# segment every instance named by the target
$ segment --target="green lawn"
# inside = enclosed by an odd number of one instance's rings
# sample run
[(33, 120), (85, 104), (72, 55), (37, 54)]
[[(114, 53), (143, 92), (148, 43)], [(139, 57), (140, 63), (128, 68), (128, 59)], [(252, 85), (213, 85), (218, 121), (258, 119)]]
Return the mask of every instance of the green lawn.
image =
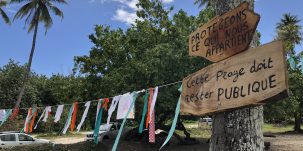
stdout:
[[(293, 129), (294, 125), (282, 125), (284, 126), (273, 124), (269, 124), (265, 123), (263, 126), (263, 132), (278, 133), (282, 133), (286, 132), (293, 131)], [(303, 125), (302, 124), (301, 129), (303, 129)]]

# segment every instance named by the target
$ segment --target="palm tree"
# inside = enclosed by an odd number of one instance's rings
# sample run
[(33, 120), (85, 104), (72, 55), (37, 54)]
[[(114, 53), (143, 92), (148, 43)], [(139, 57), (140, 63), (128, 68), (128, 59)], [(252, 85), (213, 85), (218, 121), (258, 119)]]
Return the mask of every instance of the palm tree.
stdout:
[(34, 31), (32, 42), (32, 45), (25, 75), (24, 76), (23, 83), (20, 89), (20, 91), (17, 102), (16, 102), (14, 110), (14, 113), (12, 117), (13, 118), (17, 115), (21, 100), (25, 90), (26, 85), (29, 79), (30, 75), (32, 61), (35, 49), (36, 40), (39, 23), (44, 23), (45, 31), (46, 29), (45, 35), (47, 31), (51, 26), (53, 24), (51, 16), (49, 11), (53, 12), (55, 15), (61, 17), (63, 20), (63, 13), (60, 9), (55, 6), (54, 7), (54, 3), (66, 4), (68, 3), (64, 0), (11, 0), (11, 3), (17, 3), (26, 2), (26, 4), (21, 7), (15, 15), (13, 20), (18, 19), (23, 19), (25, 16), (25, 24), (29, 24), (28, 31), (29, 33), (33, 31)]
[(0, 14), (3, 19), (4, 19), (5, 23), (10, 24), (10, 19), (9, 18), (2, 8), (2, 7), (7, 5), (7, 2), (5, 1), (0, 0)]
[(285, 46), (287, 48), (285, 48), (288, 54), (295, 54), (295, 53), (294, 49), (296, 44), (300, 44), (302, 40), (302, 31), (301, 33), (302, 26), (298, 25), (298, 24), (300, 21), (296, 15), (286, 14), (284, 14), (283, 17), (277, 25), (276, 28), (278, 35), (277, 34), (277, 39), (281, 39), (284, 40)]

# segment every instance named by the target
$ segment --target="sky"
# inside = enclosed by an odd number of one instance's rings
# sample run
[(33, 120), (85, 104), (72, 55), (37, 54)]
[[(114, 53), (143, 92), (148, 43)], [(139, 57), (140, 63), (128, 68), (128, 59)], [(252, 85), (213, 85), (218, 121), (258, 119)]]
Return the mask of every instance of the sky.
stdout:
[[(137, 9), (135, 4), (139, 0), (67, 0), (68, 5), (57, 5), (64, 13), (64, 18), (62, 19), (53, 16), (53, 25), (48, 31), (46, 35), (43, 26), (39, 28), (35, 53), (32, 66), (32, 70), (37, 73), (49, 76), (53, 74), (62, 74), (66, 75), (70, 74), (74, 66), (73, 57), (78, 56), (87, 55), (93, 46), (88, 37), (88, 35), (93, 33), (95, 25), (108, 25), (115, 29), (120, 28), (125, 29), (131, 26), (131, 25), (137, 17), (135, 13)], [(0, 66), (7, 64), (10, 58), (22, 64), (27, 62), (29, 53), (31, 48), (33, 33), (28, 33), (23, 20), (16, 20), (10, 25), (5, 24), (0, 17)], [(303, 20), (303, 0), (256, 0), (255, 7), (255, 12), (262, 16), (257, 29), (261, 32), (261, 43), (264, 44), (272, 41), (276, 34), (275, 28), (277, 23), (281, 19), (283, 14), (288, 13), (298, 16), (299, 19)], [(201, 8), (194, 4), (194, 0), (162, 0), (165, 7), (174, 6), (174, 13), (182, 9), (190, 15), (197, 16)], [(4, 7), (4, 9), (11, 19), (22, 5), (22, 4), (15, 4)], [(296, 52), (303, 51), (303, 45), (297, 45)], [(303, 21), (299, 24), (303, 26)]]

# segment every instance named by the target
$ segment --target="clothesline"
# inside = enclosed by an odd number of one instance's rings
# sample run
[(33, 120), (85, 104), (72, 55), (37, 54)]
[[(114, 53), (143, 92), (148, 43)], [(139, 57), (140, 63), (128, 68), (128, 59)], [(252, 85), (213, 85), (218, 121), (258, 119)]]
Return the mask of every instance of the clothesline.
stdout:
[[(177, 84), (183, 82), (181, 81), (176, 81), (178, 82), (174, 82), (166, 84), (164, 84), (157, 87), (159, 88), (166, 87)], [(51, 107), (55, 107), (60, 105), (69, 106), (73, 104), (74, 103), (71, 103), (67, 104), (61, 104), (49, 106)], [(31, 107), (26, 107), (28, 108), (19, 108), (19, 110), (27, 110)], [(83, 102), (78, 102), (78, 104), (84, 104), (89, 101), (81, 101)], [(41, 106), (39, 107), (35, 107), (38, 109), (45, 108), (45, 106)], [(96, 99), (98, 100), (91, 100), (91, 102), (96, 102), (100, 100), (101, 99)], [(141, 90), (137, 92), (145, 92), (145, 89)], [(111, 99), (115, 97), (107, 97)], [(4, 109), (2, 110), (6, 110), (8, 109)], [(152, 89), (154, 89), (153, 87)], [(104, 98), (106, 98), (105, 96)], [(12, 110), (14, 110), (13, 108)]]

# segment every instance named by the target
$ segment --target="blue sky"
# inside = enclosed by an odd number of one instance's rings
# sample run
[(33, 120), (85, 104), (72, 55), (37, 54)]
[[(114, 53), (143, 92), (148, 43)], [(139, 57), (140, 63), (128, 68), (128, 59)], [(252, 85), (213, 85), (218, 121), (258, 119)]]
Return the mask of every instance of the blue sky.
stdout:
[[(84, 55), (87, 54), (92, 46), (88, 38), (89, 34), (93, 33), (94, 26), (97, 24), (109, 25), (113, 28), (125, 28), (129, 27), (136, 17), (135, 13), (136, 9), (135, 4), (137, 0), (68, 0), (68, 5), (59, 5), (64, 14), (64, 19), (62, 20), (56, 17), (53, 17), (54, 24), (45, 36), (45, 31), (41, 25), (40, 27), (37, 39), (37, 43), (32, 66), (32, 70), (39, 74), (50, 75), (59, 73), (65, 75), (70, 74), (74, 64), (73, 60), (74, 56)], [(28, 33), (24, 25), (24, 21), (15, 20), (11, 26), (9, 26), (3, 23), (3, 20), (0, 20), (0, 66), (6, 65), (10, 58), (23, 64), (27, 62), (32, 40), (32, 33)], [(258, 28), (262, 35), (261, 40), (262, 44), (272, 41), (275, 36), (275, 28), (276, 24), (281, 18), (283, 13), (289, 13), (298, 15), (299, 19), (303, 19), (303, 0), (257, 0), (255, 6), (255, 11), (261, 15), (261, 19)], [(185, 10), (188, 14), (196, 16), (199, 12), (200, 8), (194, 4), (194, 0), (163, 0), (166, 6), (174, 6), (174, 13), (180, 9)], [(12, 18), (21, 5), (12, 5), (4, 8), (8, 15)], [(296, 51), (303, 51), (302, 45), (296, 47)], [(303, 26), (303, 20), (299, 23)]]

